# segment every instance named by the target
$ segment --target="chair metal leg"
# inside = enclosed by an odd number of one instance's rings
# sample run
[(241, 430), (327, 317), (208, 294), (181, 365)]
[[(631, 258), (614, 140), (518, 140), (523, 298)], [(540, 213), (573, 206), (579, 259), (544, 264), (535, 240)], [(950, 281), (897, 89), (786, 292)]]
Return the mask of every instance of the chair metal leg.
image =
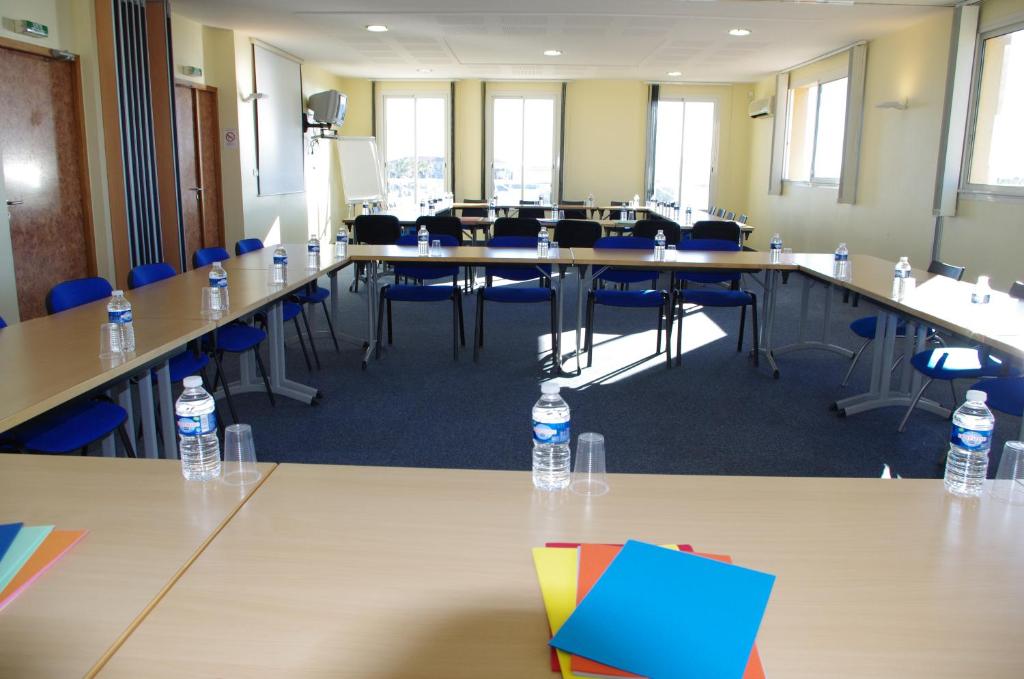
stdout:
[(742, 351), (743, 334), (744, 334), (746, 314), (746, 305), (740, 307), (741, 309), (741, 313), (739, 326), (737, 348), (737, 353)]
[[(321, 365), (313, 337), (313, 335), (304, 306), (300, 308), (300, 313), (303, 319), (309, 339), (309, 343), (318, 369), (320, 369)], [(296, 325), (298, 326), (296, 318)], [(300, 337), (300, 343), (301, 341), (301, 335)]]
[(557, 376), (560, 370), (559, 360), (560, 356), (560, 348), (558, 344), (557, 325), (557, 305), (556, 292), (552, 291), (551, 300), (551, 334), (552, 360), (553, 364), (552, 369), (552, 373)]
[(464, 348), (466, 344), (465, 337), (464, 317), (461, 291), (457, 284), (453, 287), (458, 313), (458, 321), (460, 345)]
[(924, 381), (921, 387), (912, 400), (907, 410), (898, 427), (898, 432), (904, 432), (906, 424), (910, 416), (926, 389), (933, 380), (929, 378)]
[(587, 327), (586, 343), (587, 347), (587, 368), (592, 367), (593, 349), (594, 338), (593, 337), (595, 310), (595, 297), (591, 294), (588, 299), (587, 319), (586, 323)]
[(483, 335), (482, 331), (483, 323), (483, 315), (484, 297), (482, 291), (478, 291), (477, 310), (474, 328), (474, 339), (473, 343), (474, 347), (473, 358), (473, 362), (478, 362), (479, 358), (480, 349), (483, 343)]
[(747, 293), (751, 295), (751, 322), (753, 345), (752, 353), (753, 353), (755, 367), (759, 366), (760, 344), (759, 329), (757, 311), (758, 307), (756, 294), (751, 293)]
[(853, 356), (849, 367), (841, 383), (843, 387), (847, 386), (849, 380), (865, 349), (872, 343), (873, 339), (867, 339), (855, 352)]
[[(233, 399), (228, 386), (228, 380), (223, 377), (223, 389), (228, 405), (232, 420), (235, 424), (239, 422)], [(221, 378), (223, 373), (221, 360), (223, 352), (214, 352), (213, 355), (215, 363), (216, 369), (212, 390), (216, 391), (216, 385)]]
[(391, 345), (393, 344), (393, 333), (392, 310), (392, 303), (389, 298), (386, 302), (387, 324), (388, 344)]
[(673, 299), (673, 313), (675, 313), (675, 306), (678, 305), (678, 320), (673, 322), (677, 323), (676, 332), (676, 351), (675, 366), (681, 365), (682, 345), (682, 328), (683, 318), (685, 314), (685, 303), (680, 295), (674, 294)]
[(125, 448), (126, 456), (130, 458), (135, 458), (137, 457), (132, 443), (130, 434), (128, 432), (126, 424), (122, 423), (117, 429), (118, 435), (124, 448)]
[[(326, 304), (326, 300), (322, 300), (321, 303), (332, 340), (336, 350), (336, 353), (340, 353), (340, 349), (331, 318), (331, 314), (330, 314)], [(313, 340), (311, 335), (311, 345)]]
[(257, 366), (263, 380), (267, 394), (272, 406), (276, 406), (275, 399), (269, 381), (268, 376), (259, 351), (259, 347), (257, 346), (252, 349)]
[(453, 292), (452, 299), (452, 318), (453, 340), (453, 360), (458, 361), (459, 343), (459, 298), (455, 292)]
[(959, 401), (957, 393), (955, 386), (955, 382), (953, 380), (949, 380), (952, 396), (952, 404), (951, 411), (955, 411), (958, 407)]
[(671, 298), (666, 293), (665, 298), (667, 307), (665, 328), (666, 336), (666, 363), (668, 368), (672, 367), (671, 345), (672, 335), (672, 328), (674, 321), (674, 306)]
[(312, 367), (302, 334), (298, 317), (294, 317), (293, 321), (297, 336), (304, 359), (307, 366), (307, 371), (311, 371)]
[(663, 302), (658, 309), (657, 327), (656, 346), (656, 355), (661, 353), (663, 322), (663, 317), (665, 314), (665, 303)]
[[(378, 305), (378, 309), (375, 353), (378, 360), (380, 359), (382, 351), (382, 336), (383, 316), (386, 303), (386, 294), (387, 288), (386, 286), (380, 290), (380, 296)], [(386, 305), (390, 308), (390, 304)]]

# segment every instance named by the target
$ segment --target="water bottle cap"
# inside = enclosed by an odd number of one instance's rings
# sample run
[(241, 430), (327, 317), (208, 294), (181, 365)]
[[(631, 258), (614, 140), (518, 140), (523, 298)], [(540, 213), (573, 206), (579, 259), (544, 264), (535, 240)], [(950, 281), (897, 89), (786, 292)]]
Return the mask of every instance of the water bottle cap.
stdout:
[(541, 388), (542, 394), (558, 394), (560, 391), (560, 385), (551, 381), (542, 383)]
[(183, 384), (185, 388), (197, 388), (202, 386), (202, 377), (196, 375), (184, 377)]
[(123, 290), (113, 290), (112, 292), (112, 296), (117, 297), (123, 297), (124, 293)]
[(984, 403), (987, 401), (987, 393), (981, 390), (968, 390), (966, 394), (966, 400)]

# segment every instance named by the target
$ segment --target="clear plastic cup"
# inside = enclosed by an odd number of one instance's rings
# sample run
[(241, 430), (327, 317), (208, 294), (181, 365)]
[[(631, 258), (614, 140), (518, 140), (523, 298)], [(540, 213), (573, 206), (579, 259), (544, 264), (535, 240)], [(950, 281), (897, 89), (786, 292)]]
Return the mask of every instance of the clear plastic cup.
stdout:
[(201, 314), (203, 318), (210, 318), (214, 319), (219, 318), (222, 313), (221, 291), (217, 288), (208, 286), (202, 288), (201, 299)]
[(259, 481), (261, 474), (257, 467), (251, 426), (247, 424), (233, 424), (225, 428), (223, 455), (223, 462), (221, 467), (222, 479), (227, 485), (249, 485)]
[(1010, 441), (1005, 444), (997, 473), (991, 489), (992, 496), (1001, 501), (1015, 505), (1024, 505), (1024, 441)]
[(118, 324), (114, 323), (102, 323), (100, 326), (99, 349), (99, 357), (102, 359), (112, 359), (122, 357), (121, 344), (121, 330)]
[(795, 262), (795, 257), (794, 252), (792, 248), (783, 248), (781, 254), (781, 262), (784, 263), (791, 264)]
[(430, 244), (428, 256), (433, 257), (440, 257), (442, 254), (442, 248), (440, 239), (433, 239)]
[(607, 493), (609, 489), (606, 472), (606, 465), (605, 442), (603, 435), (591, 432), (583, 433), (578, 437), (576, 459), (570, 489), (575, 493), (588, 496), (598, 496)]

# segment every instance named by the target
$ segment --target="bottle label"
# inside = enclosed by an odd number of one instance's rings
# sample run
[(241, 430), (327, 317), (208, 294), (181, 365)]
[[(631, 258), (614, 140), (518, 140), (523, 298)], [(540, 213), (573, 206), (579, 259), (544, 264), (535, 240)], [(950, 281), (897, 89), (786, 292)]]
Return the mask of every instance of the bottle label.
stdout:
[(129, 308), (125, 310), (109, 311), (108, 314), (108, 323), (123, 324), (131, 323), (133, 320), (132, 312)]
[(910, 271), (906, 271), (898, 269), (895, 272), (894, 277), (898, 279), (905, 279), (910, 277)]
[(308, 245), (308, 252), (311, 254), (315, 254), (320, 252), (320, 248), (319, 245)]
[(348, 240), (347, 234), (339, 233), (336, 237), (336, 242), (339, 244), (347, 244)]
[(179, 435), (185, 437), (201, 436), (215, 431), (217, 427), (217, 421), (215, 411), (204, 415), (177, 416), (177, 426)]
[(558, 423), (544, 423), (533, 420), (533, 435), (535, 443), (544, 444), (568, 444), (570, 440), (570, 422)]
[(971, 430), (953, 424), (951, 436), (951, 443), (965, 450), (973, 452), (985, 452), (989, 450), (991, 445), (992, 431), (983, 431)]
[(782, 244), (777, 242), (773, 242), (771, 243), (770, 244), (770, 249), (775, 250), (781, 250)]
[(276, 265), (287, 265), (287, 256), (283, 255), (275, 255), (273, 258), (273, 263)]
[(219, 288), (227, 288), (228, 283), (226, 277), (220, 277), (210, 276), (209, 281), (210, 287)]

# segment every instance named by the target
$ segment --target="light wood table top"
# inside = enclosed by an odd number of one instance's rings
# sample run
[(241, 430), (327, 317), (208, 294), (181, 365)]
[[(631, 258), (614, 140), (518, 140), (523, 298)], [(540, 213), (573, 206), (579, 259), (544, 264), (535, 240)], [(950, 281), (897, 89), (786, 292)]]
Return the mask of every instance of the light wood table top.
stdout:
[(560, 248), (558, 258), (538, 259), (535, 248), (495, 248), (480, 246), (443, 247), (441, 257), (426, 257), (418, 255), (418, 246), (377, 245), (354, 245), (349, 247), (349, 258), (353, 261), (372, 261), (407, 262), (447, 264), (493, 264), (498, 265), (521, 264), (572, 264), (572, 256), (569, 248)]
[(612, 475), (610, 494), (596, 498), (533, 491), (529, 473), (292, 465), (281, 465), (104, 667), (101, 677), (361, 677), (551, 677), (547, 648), (547, 624), (529, 549), (549, 541), (619, 542), (631, 538), (658, 543), (690, 543), (700, 550), (731, 554), (736, 563), (778, 575), (758, 642), (768, 677), (1019, 677), (1024, 660), (1019, 634), (1023, 622), (1024, 510), (985, 498), (971, 504), (946, 495), (939, 480), (902, 480)]
[(731, 252), (667, 250), (665, 259), (661, 260), (655, 259), (654, 250), (572, 248), (573, 262), (578, 265), (600, 265), (620, 267), (638, 267), (664, 270), (687, 269), (747, 270), (754, 271), (767, 269), (786, 270), (797, 270), (796, 263), (771, 263), (768, 252), (746, 251)]
[(118, 361), (99, 359), (99, 326), (107, 320), (106, 300), (0, 329), (0, 384), (4, 385), (4, 398), (0, 400), (0, 433), (76, 397), (140, 371), (148, 364), (177, 351), (186, 343), (212, 330), (212, 321), (186, 317), (174, 318), (152, 317), (142, 313), (133, 321), (137, 351)]
[[(348, 257), (339, 258), (334, 256), (334, 242), (325, 240), (321, 245), (321, 251), (316, 270), (308, 267), (308, 252), (306, 244), (284, 244), (288, 254), (288, 281), (308, 278), (310, 282), (315, 279), (333, 272), (349, 264)], [(225, 270), (250, 269), (267, 271), (272, 264), (275, 245), (269, 245), (262, 249), (234, 257), (222, 263)]]
[[(145, 614), (249, 495), (251, 490), (216, 483), (198, 484), (183, 480), (178, 460), (137, 460), (28, 455), (0, 455), (0, 522), (23, 521), (30, 525), (53, 524), (59, 529), (87, 529), (88, 534), (0, 614), (0, 678), (80, 677), (87, 674)], [(261, 464), (262, 474), (269, 474), (274, 464)], [(225, 583), (233, 576), (225, 572)]]

